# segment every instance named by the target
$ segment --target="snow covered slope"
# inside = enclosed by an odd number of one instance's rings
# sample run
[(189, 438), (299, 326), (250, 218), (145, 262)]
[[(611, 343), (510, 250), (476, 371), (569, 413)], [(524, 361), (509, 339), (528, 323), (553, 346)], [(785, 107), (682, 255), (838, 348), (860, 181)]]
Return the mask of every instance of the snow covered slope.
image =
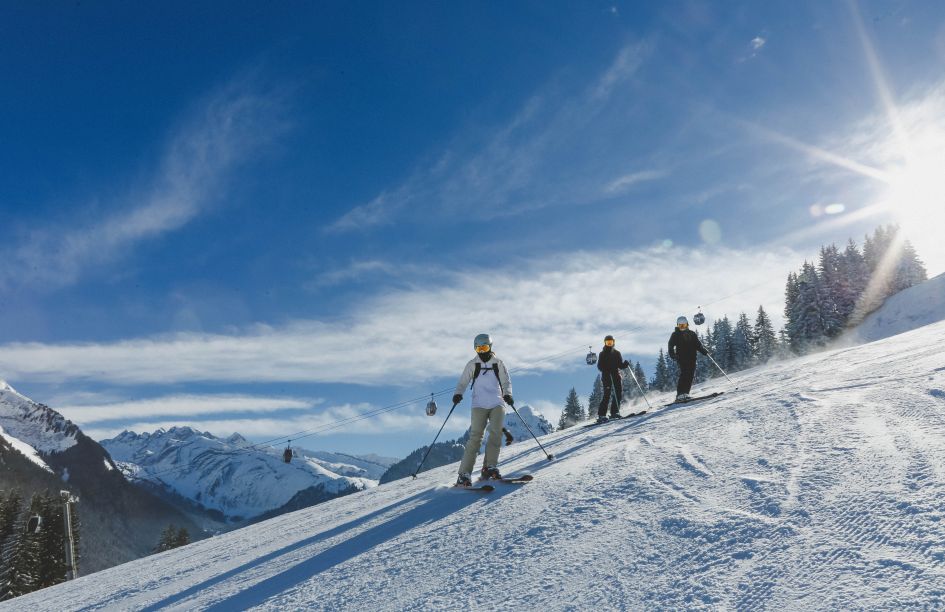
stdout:
[(945, 273), (904, 290), (886, 300), (881, 307), (867, 317), (852, 333), (852, 339), (860, 341), (874, 341), (915, 329), (936, 322), (945, 320)]
[(506, 472), (533, 472), (537, 480), (524, 486), (500, 485), (494, 493), (480, 494), (448, 488), (457, 466), (444, 466), (413, 480), (400, 480), (0, 604), (3, 609), (55, 610), (70, 609), (320, 609), (343, 610), (469, 609), (493, 610), (634, 609), (886, 609), (945, 608), (945, 341), (945, 322), (869, 344), (827, 352), (740, 373), (735, 377), (741, 389), (713, 399), (590, 428), (570, 428), (542, 439), (557, 458), (549, 463), (531, 442), (507, 448), (502, 466)]
[(219, 512), (228, 521), (238, 521), (252, 518), (283, 507), (303, 491), (314, 489), (323, 500), (376, 485), (376, 474), (385, 470), (384, 466), (354, 457), (326, 454), (327, 460), (310, 451), (303, 451), (289, 464), (284, 463), (280, 453), (250, 448), (250, 443), (237, 433), (225, 439), (187, 427), (175, 427), (168, 430), (139, 434), (127, 431), (114, 438), (100, 442), (129, 478), (150, 481), (205, 509)]

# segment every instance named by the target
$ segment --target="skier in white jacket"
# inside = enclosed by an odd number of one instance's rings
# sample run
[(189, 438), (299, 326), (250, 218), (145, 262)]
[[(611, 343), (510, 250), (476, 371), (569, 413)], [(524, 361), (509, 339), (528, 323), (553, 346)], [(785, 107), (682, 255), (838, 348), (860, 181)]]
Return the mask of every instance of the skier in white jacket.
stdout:
[(471, 486), (471, 474), (485, 430), (488, 424), (489, 435), (486, 446), (482, 473), (482, 477), (488, 479), (501, 479), (497, 466), (499, 453), (501, 447), (505, 405), (513, 405), (512, 388), (508, 371), (504, 363), (492, 353), (492, 342), (489, 334), (479, 334), (474, 341), (474, 347), (478, 355), (468, 362), (458, 382), (453, 399), (454, 405), (462, 401), (464, 388), (471, 384), (472, 392), (472, 403), (470, 435), (459, 470), (456, 486)]

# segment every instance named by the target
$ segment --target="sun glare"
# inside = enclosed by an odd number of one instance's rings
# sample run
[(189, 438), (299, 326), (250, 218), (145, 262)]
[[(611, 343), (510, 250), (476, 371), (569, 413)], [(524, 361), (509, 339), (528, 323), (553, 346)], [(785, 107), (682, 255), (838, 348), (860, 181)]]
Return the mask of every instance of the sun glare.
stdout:
[(945, 258), (945, 242), (941, 238), (941, 229), (945, 223), (945, 135), (932, 139), (930, 133), (920, 137), (921, 144), (912, 142), (910, 159), (905, 165), (891, 173), (884, 200), (886, 207), (902, 227), (905, 235), (927, 259), (938, 262)]

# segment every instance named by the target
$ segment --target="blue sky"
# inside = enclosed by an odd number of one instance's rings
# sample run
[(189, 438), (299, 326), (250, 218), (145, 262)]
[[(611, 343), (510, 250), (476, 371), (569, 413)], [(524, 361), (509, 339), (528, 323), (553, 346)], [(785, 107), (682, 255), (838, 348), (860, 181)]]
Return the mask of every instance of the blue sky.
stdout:
[[(933, 2), (661, 3), (562, 2), (399, 4), (339, 3), (129, 5), (125, 3), (27, 4), (0, 6), (0, 68), (7, 91), (0, 99), (0, 312), (0, 376), (22, 392), (61, 410), (95, 437), (185, 423), (225, 436), (235, 430), (258, 442), (450, 387), (471, 354), (472, 337), (487, 330), (515, 375), (516, 398), (554, 416), (571, 386), (586, 395), (594, 378), (579, 349), (618, 329), (618, 347), (649, 364), (677, 317), (705, 304), (709, 318), (764, 306), (779, 318), (785, 275), (827, 242), (861, 236), (880, 222), (899, 221), (934, 275), (945, 270), (945, 250), (938, 239), (945, 189), (938, 168), (945, 166), (945, 7)], [(424, 417), (420, 404), (306, 440), (306, 447), (400, 455), (427, 442), (441, 421)], [(449, 432), (464, 430), (469, 418), (460, 411)], [(536, 361), (578, 347), (562, 360)]]

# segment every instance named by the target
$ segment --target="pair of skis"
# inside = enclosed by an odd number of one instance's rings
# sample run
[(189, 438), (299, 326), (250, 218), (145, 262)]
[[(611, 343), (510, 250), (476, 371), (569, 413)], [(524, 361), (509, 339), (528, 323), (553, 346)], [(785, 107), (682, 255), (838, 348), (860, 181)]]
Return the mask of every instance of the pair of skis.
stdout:
[(685, 400), (676, 401), (663, 405), (666, 407), (690, 403), (695, 401), (699, 401), (713, 398), (724, 394), (724, 391), (720, 392), (716, 392), (709, 394), (701, 396), (691, 397)]
[[(506, 484), (524, 484), (533, 480), (533, 476), (529, 474), (523, 474), (525, 475), (520, 475), (495, 479), (498, 482)], [(493, 491), (495, 487), (489, 484), (480, 484), (480, 485), (465, 487), (455, 486), (455, 488), (467, 491), (484, 493)]]
[[(691, 397), (686, 400), (676, 401), (663, 405), (663, 407), (670, 407), (714, 398), (724, 394), (724, 390), (723, 392), (716, 392), (701, 396)], [(582, 426), (585, 427), (593, 427), (603, 425), (615, 421), (644, 415), (648, 412), (644, 410), (640, 412), (630, 414), (625, 416), (611, 417), (606, 421), (602, 422), (593, 422)]]

